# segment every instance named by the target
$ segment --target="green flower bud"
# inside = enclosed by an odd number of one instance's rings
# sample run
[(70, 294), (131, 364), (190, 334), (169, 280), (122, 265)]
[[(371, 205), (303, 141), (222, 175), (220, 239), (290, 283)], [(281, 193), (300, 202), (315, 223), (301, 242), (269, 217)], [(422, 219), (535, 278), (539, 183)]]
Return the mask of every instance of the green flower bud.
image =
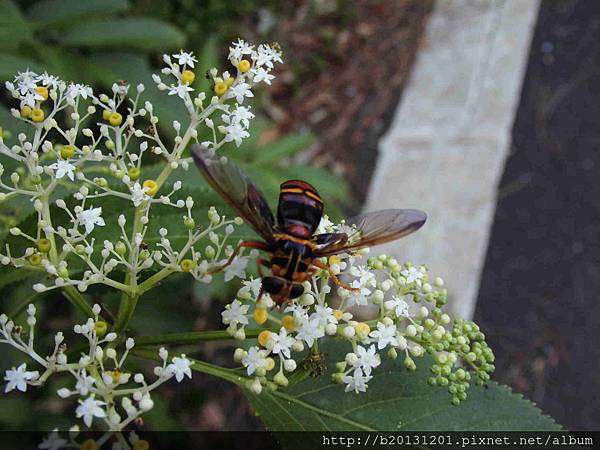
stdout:
[(100, 337), (104, 337), (108, 329), (108, 324), (104, 321), (100, 320), (95, 323), (94, 327), (96, 334)]
[(135, 167), (132, 167), (128, 169), (128, 175), (131, 180), (134, 181), (138, 180), (141, 174), (141, 170), (139, 168)]
[(31, 181), (34, 185), (38, 185), (41, 184), (42, 180), (41, 176), (39, 175), (32, 175), (30, 179), (31, 179)]
[(346, 369), (347, 365), (346, 361), (342, 361), (337, 363), (336, 364), (336, 372), (344, 372)]
[(43, 238), (38, 240), (37, 245), (38, 250), (43, 253), (48, 253), (50, 250), (52, 246), (51, 241), (48, 239)]
[(190, 217), (186, 217), (184, 220), (184, 224), (185, 228), (189, 230), (193, 230), (194, 229), (196, 225), (194, 219)]
[(205, 254), (208, 259), (212, 259), (216, 256), (216, 252), (214, 248), (212, 246), (208, 245), (205, 249)]
[(38, 266), (40, 265), (42, 261), (42, 256), (37, 253), (33, 253), (35, 254), (30, 255), (28, 259), (31, 265), (34, 266)]
[(59, 276), (64, 279), (68, 279), (69, 277), (69, 272), (67, 268), (65, 267), (63, 267), (57, 270), (58, 276)]
[(180, 262), (180, 266), (181, 270), (185, 272), (189, 272), (193, 270), (197, 265), (198, 264), (194, 261), (190, 259), (185, 259)]
[(139, 257), (139, 261), (143, 261), (147, 259), (150, 255), (150, 251), (146, 249), (144, 249), (140, 252)]
[(397, 358), (398, 354), (395, 348), (393, 347), (392, 347), (388, 350), (387, 355), (390, 359), (394, 360)]
[(118, 241), (115, 245), (115, 251), (118, 255), (123, 256), (127, 253), (127, 248), (126, 244), (121, 241)]
[(75, 251), (77, 254), (82, 256), (86, 254), (85, 250), (85, 246), (81, 244), (77, 244), (75, 247)]

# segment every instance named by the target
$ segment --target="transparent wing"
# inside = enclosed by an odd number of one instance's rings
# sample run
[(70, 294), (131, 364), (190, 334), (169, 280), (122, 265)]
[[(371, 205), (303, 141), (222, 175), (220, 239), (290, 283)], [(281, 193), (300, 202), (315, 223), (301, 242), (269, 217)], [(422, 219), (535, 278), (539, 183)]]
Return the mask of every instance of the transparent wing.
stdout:
[(271, 209), (260, 191), (238, 167), (226, 158), (215, 154), (215, 152), (203, 146), (196, 144), (191, 148), (191, 153), (197, 166), (209, 183), (240, 216), (264, 239), (269, 242), (273, 241), (272, 231), (274, 224), (274, 219)]
[(346, 231), (348, 238), (345, 242), (339, 241), (324, 245), (315, 251), (317, 257), (326, 256), (352, 251), (373, 246), (398, 239), (418, 230), (425, 223), (427, 216), (423, 211), (411, 209), (387, 209), (358, 215), (346, 221), (348, 227)]

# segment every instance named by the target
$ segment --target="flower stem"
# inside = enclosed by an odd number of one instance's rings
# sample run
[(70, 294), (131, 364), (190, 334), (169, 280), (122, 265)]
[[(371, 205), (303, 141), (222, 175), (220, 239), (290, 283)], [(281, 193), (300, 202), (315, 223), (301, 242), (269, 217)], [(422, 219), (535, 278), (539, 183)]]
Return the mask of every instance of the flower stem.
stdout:
[[(221, 367), (204, 361), (188, 358), (192, 363), (191, 368), (196, 371), (215, 376), (240, 386), (242, 386), (246, 378), (238, 374), (235, 370)], [(154, 352), (144, 349), (135, 348), (131, 350), (132, 354), (145, 359), (160, 361), (160, 357)]]
[[(212, 330), (210, 331), (203, 331), (185, 332), (159, 335), (149, 336), (139, 336), (135, 338), (136, 346), (148, 346), (174, 344), (187, 344), (206, 341), (224, 340), (235, 339), (224, 330)], [(247, 338), (256, 338), (263, 329), (253, 329), (247, 330), (245, 332)]]

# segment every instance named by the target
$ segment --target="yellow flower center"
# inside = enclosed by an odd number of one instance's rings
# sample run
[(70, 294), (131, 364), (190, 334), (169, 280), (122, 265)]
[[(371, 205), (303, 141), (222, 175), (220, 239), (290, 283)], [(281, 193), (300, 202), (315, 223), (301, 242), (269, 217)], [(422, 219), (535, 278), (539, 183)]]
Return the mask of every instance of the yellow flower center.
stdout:
[(251, 69), (251, 63), (247, 60), (241, 60), (238, 67), (241, 72), (244, 73)]
[(328, 261), (330, 265), (337, 264), (339, 264), (341, 261), (341, 257), (338, 255), (334, 255), (329, 257), (329, 261)]
[(43, 100), (47, 100), (49, 93), (48, 95), (48, 90), (46, 87), (42, 86), (38, 86), (37, 88), (36, 86), (36, 93), (43, 97)]
[(275, 362), (273, 358), (270, 357), (266, 359), (266, 365), (265, 367), (267, 371), (268, 371), (272, 370), (275, 366)]
[(99, 450), (99, 446), (97, 444), (95, 440), (90, 438), (83, 442), (80, 447), (81, 450)]
[(149, 442), (143, 439), (140, 439), (134, 443), (132, 447), (132, 450), (149, 450), (150, 447)]
[(193, 83), (195, 79), (195, 73), (190, 70), (184, 70), (182, 73), (181, 79), (184, 84), (188, 84), (188, 85)]
[(122, 122), (122, 116), (120, 113), (116, 112), (112, 112), (109, 117), (109, 123), (113, 126), (119, 126)]
[(29, 118), (31, 115), (32, 109), (30, 106), (26, 105), (25, 105), (21, 107), (20, 112), (21, 116), (25, 118)]
[(158, 189), (158, 184), (153, 180), (147, 180), (143, 182), (143, 188), (147, 188), (146, 193), (148, 195), (152, 197), (157, 193)]
[(261, 325), (262, 324), (266, 322), (268, 317), (268, 313), (266, 309), (262, 308), (257, 308), (254, 312), (254, 318), (257, 324)]
[(51, 241), (48, 239), (43, 238), (38, 240), (37, 245), (39, 251), (45, 253), (47, 253), (51, 248)]
[(222, 82), (219, 82), (215, 84), (214, 91), (218, 96), (221, 96), (227, 91), (228, 87), (226, 83)]
[(339, 310), (334, 310), (333, 313), (334, 317), (338, 320), (341, 320), (343, 316), (343, 311)]
[(196, 262), (190, 259), (185, 259), (180, 262), (180, 266), (183, 272), (189, 272), (195, 268), (197, 264)]
[(131, 180), (134, 181), (138, 180), (141, 173), (141, 171), (139, 168), (135, 167), (132, 167), (128, 169), (128, 175)]
[(60, 154), (63, 159), (68, 159), (73, 157), (75, 152), (73, 146), (69, 145), (64, 145), (60, 150)]
[(43, 121), (45, 117), (45, 114), (43, 110), (39, 108), (34, 108), (31, 112), (31, 117), (32, 121), (38, 123)]
[(42, 260), (42, 258), (40, 254), (34, 253), (29, 257), (29, 261), (31, 265), (36, 266), (40, 265)]
[(368, 324), (364, 323), (358, 323), (355, 328), (357, 334), (360, 334), (364, 336), (368, 335), (369, 331), (370, 333), (370, 328)]
[(269, 341), (271, 336), (271, 332), (267, 330), (264, 330), (260, 333), (259, 334), (257, 339), (260, 345), (265, 346), (266, 346)]
[(282, 318), (282, 325), (289, 331), (293, 331), (296, 327), (295, 320), (293, 316), (287, 315)]

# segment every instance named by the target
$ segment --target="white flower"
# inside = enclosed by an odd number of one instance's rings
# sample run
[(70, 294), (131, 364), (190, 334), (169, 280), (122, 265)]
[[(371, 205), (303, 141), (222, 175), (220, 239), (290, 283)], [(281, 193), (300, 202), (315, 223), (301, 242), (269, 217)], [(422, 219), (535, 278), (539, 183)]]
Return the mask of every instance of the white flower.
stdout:
[(391, 300), (386, 301), (384, 304), (385, 309), (389, 310), (393, 310), (397, 317), (409, 317), (408, 304), (405, 300), (412, 301), (413, 296), (410, 294), (400, 297), (394, 295)]
[(192, 378), (191, 367), (192, 362), (183, 355), (180, 357), (174, 357), (171, 364), (169, 364), (166, 368), (167, 373), (175, 375), (177, 382), (181, 382), (186, 374), (190, 379)]
[(397, 328), (395, 324), (386, 325), (381, 322), (377, 322), (377, 330), (371, 332), (369, 336), (373, 338), (376, 343), (377, 341), (377, 348), (380, 350), (386, 347), (387, 345), (398, 346), (399, 344), (396, 334), (397, 332)]
[(87, 375), (84, 370), (82, 376), (78, 380), (76, 384), (75, 388), (79, 393), (80, 395), (84, 396), (88, 395), (89, 391), (93, 387), (95, 383), (95, 379), (91, 376)]
[(271, 80), (275, 78), (275, 76), (270, 74), (269, 72), (262, 67), (257, 68), (259, 69), (254, 69), (252, 70), (253, 76), (254, 74), (253, 81), (254, 83), (258, 83), (262, 81), (269, 85), (271, 84)]
[(36, 86), (36, 82), (37, 74), (28, 69), (24, 72), (20, 72), (15, 76), (14, 80), (18, 87), (21, 94), (23, 95), (28, 92), (35, 90)]
[(256, 116), (250, 111), (250, 107), (246, 107), (238, 105), (236, 105), (236, 109), (232, 111), (230, 117), (231, 123), (242, 123), (247, 129), (249, 126), (249, 121)]
[(238, 39), (238, 41), (233, 43), (233, 47), (229, 48), (230, 52), (229, 53), (229, 59), (234, 59), (238, 61), (242, 59), (243, 55), (250, 54), (253, 52), (253, 46), (247, 43), (241, 39)]
[(290, 349), (295, 342), (295, 339), (287, 334), (287, 331), (283, 326), (280, 330), (279, 334), (271, 333), (271, 337), (272, 347), (271, 351), (275, 354), (283, 354), (285, 357), (290, 358)]
[(251, 291), (255, 298), (259, 295), (262, 284), (261, 278), (255, 278), (251, 277), (250, 280), (243, 280), (242, 282), (243, 286), (240, 289), (240, 293), (243, 294)]
[(147, 187), (143, 187), (140, 183), (136, 182), (131, 188), (130, 190), (132, 197), (132, 201), (135, 207), (138, 207), (142, 202), (151, 199), (146, 193), (149, 189)]
[(248, 305), (244, 305), (238, 300), (234, 300), (221, 314), (223, 323), (227, 325), (230, 324), (234, 324), (248, 325), (248, 318), (246, 315), (250, 306)]
[(372, 293), (369, 289), (361, 285), (360, 280), (355, 280), (351, 283), (351, 287), (358, 289), (356, 292), (350, 291), (350, 294), (347, 299), (346, 305), (351, 306), (355, 305), (363, 306), (367, 305), (367, 297)]
[(239, 256), (235, 258), (232, 264), (231, 264), (226, 268), (224, 276), (224, 281), (227, 282), (231, 280), (235, 277), (241, 278), (242, 279), (246, 277), (245, 270), (248, 263), (249, 259), (248, 257), (239, 257)]
[(334, 223), (330, 221), (327, 215), (323, 215), (317, 228), (316, 233), (316, 234), (320, 234), (332, 232), (334, 228)]
[(250, 84), (243, 82), (233, 85), (228, 91), (228, 98), (235, 98), (239, 104), (243, 103), (245, 97), (254, 97), (254, 95), (250, 89)]
[(197, 62), (197, 59), (193, 56), (193, 52), (184, 52), (182, 49), (179, 54), (173, 54), (172, 56), (178, 61), (179, 65), (183, 65), (181, 66), (187, 65), (193, 68), (195, 63)]
[(330, 323), (336, 324), (339, 322), (334, 315), (333, 310), (329, 307), (321, 305), (316, 305), (315, 311), (311, 316), (311, 320), (315, 319), (318, 320), (320, 326), (324, 326)]
[(106, 225), (105, 224), (104, 220), (101, 216), (102, 212), (102, 207), (95, 208), (91, 207), (91, 208), (82, 211), (77, 214), (77, 218), (79, 221), (79, 223), (85, 227), (86, 235), (92, 232), (95, 225), (102, 226)]
[(381, 361), (379, 356), (376, 352), (375, 346), (372, 345), (367, 349), (359, 345), (356, 350), (357, 361), (353, 365), (354, 367), (362, 370), (366, 376), (371, 374), (372, 369), (380, 365)]
[(228, 142), (235, 141), (236, 146), (239, 147), (244, 139), (250, 136), (248, 132), (240, 123), (233, 123), (225, 127), (226, 132), (225, 141)]
[(80, 400), (80, 404), (76, 410), (76, 418), (82, 418), (87, 427), (90, 427), (92, 423), (94, 417), (101, 418), (106, 417), (106, 413), (102, 406), (106, 405), (103, 401), (96, 400), (92, 397), (89, 397), (82, 402)]
[(59, 433), (55, 430), (50, 433), (38, 446), (39, 449), (46, 450), (57, 450), (62, 448), (67, 445), (67, 440), (60, 437)]
[(7, 370), (5, 375), (4, 380), (8, 382), (5, 388), (5, 393), (16, 389), (22, 392), (26, 392), (27, 388), (27, 381), (36, 380), (39, 376), (39, 371), (26, 371), (26, 363), (22, 363), (18, 368), (13, 367), (11, 370)]
[(414, 282), (419, 286), (423, 285), (422, 284), (422, 280), (421, 279), (424, 275), (425, 274), (416, 268), (416, 267), (412, 266), (411, 267), (400, 272), (406, 278), (406, 282), (410, 284)]
[(192, 91), (195, 90), (188, 85), (189, 84), (184, 84), (179, 82), (177, 85), (170, 85), (168, 95), (177, 95), (184, 100), (187, 94), (187, 93)]
[(282, 62), (280, 53), (275, 50), (271, 47), (267, 45), (261, 44), (253, 55), (255, 62), (256, 66), (260, 66), (265, 65), (270, 68), (273, 68), (273, 62)]
[(361, 286), (376, 286), (376, 279), (375, 274), (371, 271), (365, 266), (353, 266), (350, 270), (351, 274), (356, 277), (359, 278), (359, 282)]
[(241, 362), (247, 369), (247, 374), (251, 375), (255, 372), (258, 367), (266, 368), (267, 362), (264, 351), (260, 350), (255, 346), (249, 348), (247, 354), (243, 357)]
[(92, 88), (88, 86), (80, 84), (75, 84), (72, 83), (68, 86), (65, 96), (73, 100), (79, 97), (86, 99), (92, 95)]
[(44, 72), (44, 73), (38, 76), (37, 80), (42, 83), (43, 86), (48, 86), (48, 87), (56, 89), (60, 81), (60, 80), (57, 76), (50, 75), (46, 72)]
[(67, 161), (63, 160), (58, 160), (57, 162), (50, 165), (49, 167), (56, 171), (55, 176), (58, 180), (66, 175), (72, 181), (74, 181), (74, 174), (75, 166)]
[(361, 370), (355, 370), (352, 375), (347, 375), (343, 378), (343, 382), (347, 385), (345, 389), (345, 392), (355, 391), (357, 393), (361, 392), (365, 392), (368, 386), (365, 384), (373, 378), (370, 376), (365, 376)]
[(297, 332), (296, 339), (303, 340), (307, 343), (308, 347), (313, 347), (314, 341), (324, 336), (324, 332), (323, 325), (321, 325), (318, 316), (316, 318), (304, 321)]

